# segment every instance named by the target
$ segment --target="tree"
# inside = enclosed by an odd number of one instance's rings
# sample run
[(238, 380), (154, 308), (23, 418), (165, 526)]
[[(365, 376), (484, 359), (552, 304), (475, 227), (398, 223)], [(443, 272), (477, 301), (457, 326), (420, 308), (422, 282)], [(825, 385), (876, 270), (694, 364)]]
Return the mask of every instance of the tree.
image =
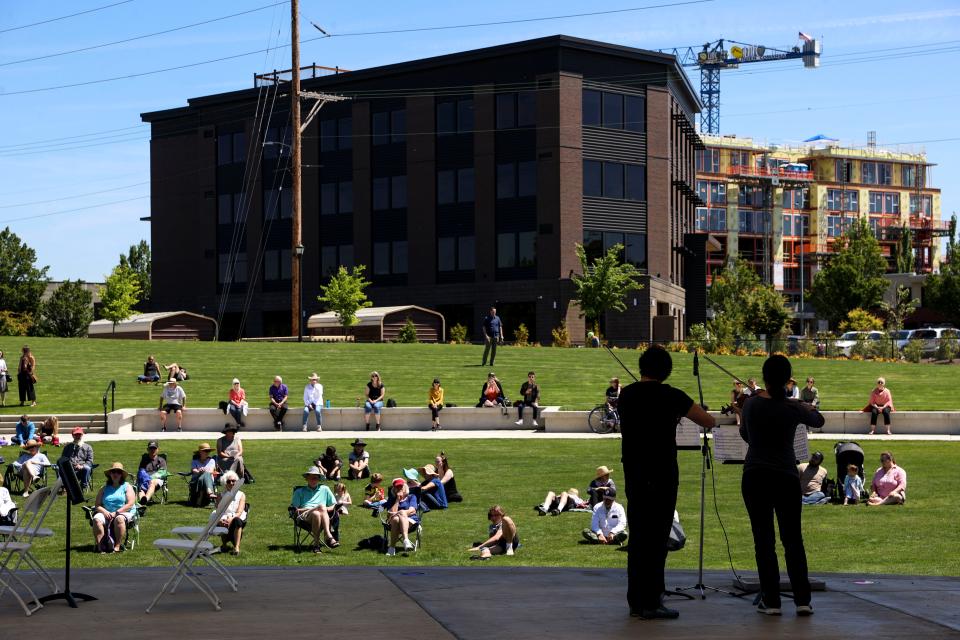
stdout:
[(357, 323), (356, 312), (360, 309), (372, 306), (372, 302), (368, 300), (364, 289), (372, 283), (364, 278), (365, 265), (354, 266), (350, 273), (342, 264), (338, 270), (330, 279), (329, 283), (321, 286), (322, 295), (316, 297), (318, 301), (326, 304), (336, 315), (341, 325), (346, 329)]
[(897, 273), (914, 273), (914, 256), (912, 238), (912, 231), (904, 224), (901, 228), (897, 243), (894, 248), (895, 261)]
[(117, 323), (126, 319), (132, 315), (135, 307), (139, 300), (139, 280), (137, 275), (131, 268), (121, 265), (117, 265), (106, 279), (105, 286), (100, 287), (100, 293), (102, 305), (101, 314), (105, 319), (112, 321), (114, 332)]
[(709, 303), (714, 312), (714, 317), (707, 324), (711, 340), (721, 346), (732, 346), (735, 338), (746, 334), (774, 336), (785, 328), (790, 318), (790, 312), (786, 305), (786, 299), (771, 285), (763, 284), (755, 270), (746, 262), (736, 257), (721, 271), (714, 274), (709, 293)]
[(575, 291), (574, 298), (587, 321), (592, 323), (594, 332), (599, 335), (599, 318), (605, 311), (612, 310), (622, 312), (626, 310), (625, 296), (628, 292), (642, 288), (641, 284), (635, 280), (642, 274), (633, 264), (623, 262), (621, 258), (624, 247), (621, 243), (609, 248), (605, 254), (597, 258), (590, 265), (583, 244), (576, 243), (576, 251), (583, 273), (574, 275), (572, 279)]
[(886, 302), (881, 303), (881, 310), (887, 316), (888, 328), (894, 331), (900, 331), (903, 327), (904, 321), (908, 317), (919, 307), (920, 301), (912, 296), (909, 288), (902, 286), (898, 286), (895, 295), (894, 305)]
[(0, 231), (0, 310), (8, 311), (21, 316), (34, 314), (39, 306), (49, 278), (47, 277), (48, 266), (39, 269), (35, 266), (36, 258), (36, 251), (23, 243), (19, 237), (7, 227)]
[(850, 331), (858, 331), (862, 332), (875, 331), (880, 331), (883, 327), (883, 321), (875, 315), (864, 309), (857, 308), (852, 310), (848, 313), (846, 318), (839, 323), (839, 330), (843, 332)]
[(883, 275), (886, 271), (886, 261), (882, 255), (877, 239), (870, 229), (866, 219), (860, 218), (853, 223), (835, 244), (836, 253), (830, 258), (825, 267), (816, 274), (813, 281), (811, 299), (819, 315), (835, 325), (845, 318), (850, 311), (857, 308), (868, 309), (877, 307), (888, 284)]
[(734, 334), (744, 333), (747, 310), (747, 302), (751, 292), (760, 286), (760, 278), (754, 269), (746, 262), (739, 258), (735, 258), (730, 261), (725, 269), (714, 274), (711, 283), (708, 300), (710, 306), (714, 311), (715, 317), (723, 317), (726, 323), (732, 330)]
[(771, 285), (759, 285), (749, 293), (747, 299), (745, 329), (756, 336), (765, 335), (770, 338), (779, 334), (786, 328), (790, 320), (790, 312), (786, 305), (786, 298)]
[(950, 225), (950, 232), (945, 259), (940, 267), (940, 272), (929, 276), (924, 286), (924, 302), (925, 306), (940, 312), (950, 321), (955, 324), (960, 324), (960, 245), (957, 241), (956, 233), (957, 229), (957, 216), (953, 214)]
[(137, 245), (131, 245), (127, 255), (121, 254), (119, 264), (129, 268), (136, 274), (139, 287), (140, 287), (140, 303), (145, 306), (149, 303), (151, 296), (151, 269), (152, 259), (150, 246), (145, 240), (141, 240)]
[(66, 280), (51, 294), (50, 298), (42, 303), (39, 310), (39, 316), (36, 329), (40, 335), (63, 337), (82, 337), (86, 335), (89, 323), (93, 320), (92, 293), (83, 286), (84, 282), (80, 280), (74, 281)]

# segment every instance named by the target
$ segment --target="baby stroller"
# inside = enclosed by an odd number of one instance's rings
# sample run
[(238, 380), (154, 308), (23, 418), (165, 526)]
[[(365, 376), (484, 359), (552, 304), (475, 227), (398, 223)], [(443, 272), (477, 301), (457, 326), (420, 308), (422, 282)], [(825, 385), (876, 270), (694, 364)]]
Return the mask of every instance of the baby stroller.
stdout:
[[(858, 474), (863, 481), (864, 473), (863, 467), (864, 459), (864, 453), (861, 447), (855, 442), (838, 442), (835, 446), (834, 450), (837, 466), (837, 478), (835, 494), (833, 497), (836, 501), (843, 502), (844, 494), (844, 480), (847, 475), (847, 467), (852, 464), (857, 466), (858, 470)], [(867, 499), (863, 492), (861, 492), (861, 499)]]

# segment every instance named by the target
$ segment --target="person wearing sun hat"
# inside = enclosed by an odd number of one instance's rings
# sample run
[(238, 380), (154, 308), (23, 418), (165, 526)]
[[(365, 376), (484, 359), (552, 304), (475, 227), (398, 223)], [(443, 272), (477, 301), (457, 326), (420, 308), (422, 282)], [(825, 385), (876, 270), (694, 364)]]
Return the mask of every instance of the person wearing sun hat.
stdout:
[(419, 468), (419, 473), (423, 475), (424, 481), (418, 486), (418, 497), (431, 508), (444, 509), (448, 508), (448, 501), (446, 495), (444, 486), (440, 479), (439, 473), (433, 464), (427, 464)]
[(614, 482), (610, 477), (612, 470), (605, 466), (601, 466), (596, 469), (595, 478), (590, 482), (588, 490), (589, 497), (589, 503), (591, 508), (602, 502), (606, 491), (611, 490), (616, 490), (616, 486)]
[(409, 531), (417, 526), (419, 521), (417, 513), (418, 501), (417, 497), (411, 493), (407, 481), (402, 478), (395, 478), (391, 484), (390, 493), (384, 508), (388, 514), (387, 521), (391, 533), (386, 555), (395, 557), (397, 543), (402, 541), (404, 551), (411, 551), (415, 548), (409, 537)]
[(127, 527), (136, 517), (136, 496), (133, 488), (127, 481), (128, 475), (121, 462), (115, 462), (104, 473), (108, 481), (99, 491), (96, 498), (96, 505), (91, 522), (96, 547), (103, 553), (110, 551), (116, 552), (121, 551), (125, 538)]
[(347, 476), (351, 479), (358, 479), (370, 477), (370, 454), (365, 449), (367, 443), (358, 437), (351, 445), (353, 448), (348, 457), (349, 472)]
[(317, 466), (311, 466), (303, 475), (307, 482), (307, 486), (297, 487), (294, 491), (291, 500), (291, 507), (295, 510), (297, 526), (310, 531), (313, 536), (312, 552), (321, 554), (321, 533), (325, 536), (327, 546), (334, 548), (340, 545), (332, 531), (332, 526), (338, 517), (336, 510), (337, 502), (331, 490), (325, 485), (319, 484), (324, 474)]
[(241, 477), (244, 477), (244, 472), (243, 445), (237, 433), (239, 429), (237, 425), (226, 423), (221, 431), (222, 437), (218, 438), (216, 445), (216, 456), (218, 469), (222, 472), (232, 469)]
[(175, 378), (170, 378), (162, 390), (160, 404), (160, 410), (161, 431), (166, 432), (166, 423), (168, 415), (172, 412), (176, 415), (178, 432), (182, 430), (183, 409), (186, 401), (186, 394)]
[(197, 457), (192, 460), (190, 484), (190, 503), (195, 506), (206, 506), (208, 502), (215, 500), (215, 487), (216, 461), (209, 455), (213, 448), (207, 443), (202, 443), (198, 446)]
[(94, 460), (94, 452), (92, 446), (83, 441), (84, 431), (81, 427), (77, 426), (72, 431), (72, 442), (68, 443), (63, 449), (61, 459), (66, 459), (72, 466), (82, 486), (86, 487), (90, 485)]
[(323, 385), (318, 382), (319, 378), (317, 374), (313, 373), (308, 379), (308, 382), (304, 389), (303, 396), (304, 406), (302, 418), (302, 431), (307, 431), (310, 413), (313, 412), (316, 418), (317, 427), (317, 431), (322, 431), (322, 418), (321, 411), (324, 402), (323, 397)]
[(22, 452), (16, 461), (12, 463), (14, 470), (21, 475), (24, 485), (23, 497), (27, 497), (31, 486), (35, 479), (40, 476), (45, 466), (50, 466), (51, 464), (47, 456), (39, 451), (39, 444), (36, 440), (30, 439), (21, 448)]

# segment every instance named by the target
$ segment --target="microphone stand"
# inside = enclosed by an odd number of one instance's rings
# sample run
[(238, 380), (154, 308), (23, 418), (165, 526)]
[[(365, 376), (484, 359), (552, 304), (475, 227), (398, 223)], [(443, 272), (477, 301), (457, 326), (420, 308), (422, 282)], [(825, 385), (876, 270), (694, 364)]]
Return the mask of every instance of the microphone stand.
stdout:
[(70, 586), (71, 560), (71, 510), (72, 502), (69, 498), (65, 500), (66, 506), (65, 558), (65, 580), (64, 591), (40, 597), (39, 602), (44, 604), (56, 600), (65, 600), (71, 608), (78, 608), (77, 599), (84, 601), (94, 601), (98, 598), (87, 594), (72, 592)]

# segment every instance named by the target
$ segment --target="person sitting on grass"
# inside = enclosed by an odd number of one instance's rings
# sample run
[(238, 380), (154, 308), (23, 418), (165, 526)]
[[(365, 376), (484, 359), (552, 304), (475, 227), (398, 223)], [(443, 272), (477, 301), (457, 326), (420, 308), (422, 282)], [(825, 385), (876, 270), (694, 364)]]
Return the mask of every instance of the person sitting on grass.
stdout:
[(99, 491), (96, 498), (96, 505), (91, 521), (96, 548), (102, 553), (121, 551), (125, 539), (127, 527), (136, 517), (136, 498), (133, 487), (127, 482), (127, 474), (121, 462), (114, 462), (110, 469), (104, 471), (108, 482)]
[(144, 364), (143, 369), (143, 375), (137, 376), (138, 384), (147, 384), (159, 382), (161, 378), (159, 370), (159, 366), (153, 355), (150, 355)]
[(29, 440), (22, 448), (22, 452), (16, 461), (11, 463), (15, 472), (19, 474), (23, 480), (24, 488), (23, 497), (28, 497), (33, 483), (43, 472), (44, 467), (52, 466), (47, 456), (39, 451), (39, 443), (35, 440)]
[(479, 408), (484, 407), (492, 407), (505, 406), (506, 401), (501, 383), (497, 378), (494, 372), (489, 372), (487, 378), (483, 386), (479, 402), (476, 406)]
[(35, 424), (29, 420), (28, 415), (24, 414), (20, 418), (15, 427), (15, 433), (11, 438), (11, 444), (16, 444), (23, 445), (32, 440), (36, 440), (37, 436)]
[(843, 505), (855, 505), (859, 503), (863, 489), (863, 480), (859, 474), (859, 469), (857, 465), (851, 464), (847, 466), (847, 474), (844, 480), (844, 500)]
[(295, 511), (297, 525), (312, 532), (313, 540), (312, 551), (316, 554), (321, 553), (321, 535), (324, 536), (326, 545), (333, 549), (339, 545), (331, 530), (332, 519), (336, 517), (336, 500), (333, 494), (327, 486), (320, 484), (323, 475), (318, 467), (312, 466), (303, 475), (307, 482), (307, 486), (297, 487), (294, 491), (291, 500), (291, 506)]
[(428, 393), (428, 408), (430, 409), (432, 418), (432, 425), (431, 430), (436, 431), (441, 429), (439, 418), (439, 412), (443, 409), (444, 397), (444, 392), (439, 378), (434, 378), (432, 385)]
[(441, 450), (435, 459), (437, 471), (443, 484), (448, 503), (457, 502), (463, 502), (463, 498), (458, 491), (455, 477), (445, 452)]
[(239, 428), (237, 425), (226, 423), (221, 432), (223, 434), (217, 441), (216, 446), (218, 471), (223, 472), (229, 470), (235, 470), (242, 478), (245, 474), (245, 468), (243, 454), (243, 444), (237, 434)]
[(147, 450), (142, 456), (139, 464), (137, 480), (138, 490), (138, 500), (141, 505), (148, 505), (156, 491), (163, 486), (168, 475), (166, 459), (159, 455), (159, 445), (155, 439), (147, 443)]
[(601, 466), (596, 469), (596, 476), (590, 483), (588, 489), (590, 509), (602, 501), (606, 492), (610, 490), (616, 490), (616, 486), (611, 477), (612, 470), (605, 466)]
[(527, 381), (523, 383), (520, 389), (521, 398), (517, 406), (518, 412), (518, 419), (515, 424), (519, 425), (523, 425), (523, 413), (525, 407), (531, 407), (533, 418), (532, 426), (536, 428), (539, 426), (537, 420), (538, 419), (540, 390), (536, 382), (535, 372), (529, 371), (527, 377)]
[(543, 503), (537, 505), (533, 508), (540, 516), (544, 516), (548, 513), (553, 516), (558, 516), (563, 512), (569, 511), (573, 509), (589, 509), (589, 504), (580, 498), (579, 490), (574, 487), (562, 492), (558, 495), (552, 491), (548, 491), (544, 499)]
[(342, 460), (336, 450), (336, 446), (326, 446), (325, 453), (314, 461), (314, 465), (320, 469), (326, 479), (339, 481), (341, 478)]
[(445, 487), (441, 481), (436, 467), (432, 464), (427, 464), (417, 470), (424, 476), (424, 481), (419, 484), (416, 492), (420, 501), (424, 502), (429, 508), (444, 509), (448, 508), (448, 500), (445, 493)]
[(364, 499), (362, 505), (363, 507), (372, 509), (376, 514), (386, 502), (384, 490), (382, 486), (383, 479), (383, 475), (379, 473), (373, 473), (369, 482), (364, 489)]
[(197, 456), (192, 460), (190, 482), (190, 503), (194, 506), (204, 506), (215, 500), (215, 474), (218, 473), (215, 460), (209, 455), (213, 448), (207, 443), (201, 443), (198, 447)]
[(622, 505), (616, 502), (616, 489), (610, 489), (604, 493), (603, 500), (593, 508), (593, 514), (590, 528), (585, 528), (582, 532), (582, 536), (588, 543), (597, 544), (616, 544), (622, 546), (629, 536), (626, 530), (627, 524), (627, 517)]
[(390, 496), (384, 506), (387, 513), (387, 523), (390, 529), (390, 538), (386, 554), (388, 556), (395, 556), (397, 543), (402, 541), (403, 551), (411, 551), (415, 548), (409, 537), (410, 530), (415, 529), (419, 522), (417, 497), (411, 493), (406, 481), (402, 478), (397, 478), (392, 481)]
[(174, 361), (168, 365), (159, 365), (165, 370), (167, 379), (173, 379), (179, 382), (189, 379), (186, 369)]
[(59, 419), (55, 416), (50, 416), (41, 424), (40, 431), (40, 435), (39, 439), (42, 443), (51, 444), (55, 446), (60, 446), (59, 431)]
[(370, 454), (365, 449), (367, 443), (361, 439), (357, 438), (351, 445), (353, 448), (348, 457), (349, 470), (348, 475), (349, 479), (353, 480), (370, 477)]
[(343, 515), (349, 515), (348, 507), (352, 505), (352, 498), (345, 484), (341, 482), (337, 482), (334, 487), (334, 495), (336, 499), (340, 514)]
[(811, 456), (808, 463), (802, 463), (798, 465), (803, 505), (820, 505), (829, 503), (830, 498), (823, 493), (822, 486), (827, 476), (827, 469), (822, 464), (824, 457), (821, 452), (815, 451)]
[(505, 555), (512, 556), (520, 544), (517, 527), (513, 519), (506, 515), (504, 509), (499, 505), (494, 505), (489, 509), (487, 518), (491, 523), (488, 530), (489, 536), (487, 540), (472, 546), (469, 551), (476, 553), (471, 559), (486, 560), (493, 555)]
[(905, 471), (897, 465), (893, 455), (887, 451), (880, 454), (881, 466), (875, 472), (871, 485), (870, 495), (867, 502), (867, 506), (894, 505), (902, 505), (905, 501), (905, 491), (907, 484), (907, 476)]
[(179, 433), (182, 429), (183, 409), (185, 407), (186, 395), (183, 389), (178, 384), (176, 379), (170, 378), (165, 385), (160, 398), (160, 411), (161, 431), (166, 432), (166, 423), (168, 416), (171, 412), (175, 413), (177, 422), (177, 430)]
[[(226, 552), (228, 544), (232, 544), (233, 548), (230, 553), (235, 556), (240, 555), (240, 545), (247, 517), (245, 493), (241, 490), (236, 492), (232, 500), (222, 515), (218, 525), (227, 529), (227, 533), (221, 535), (221, 552)], [(229, 492), (233, 490), (240, 478), (235, 471), (226, 471), (221, 479), (226, 491), (221, 495), (220, 500), (225, 500)]]

